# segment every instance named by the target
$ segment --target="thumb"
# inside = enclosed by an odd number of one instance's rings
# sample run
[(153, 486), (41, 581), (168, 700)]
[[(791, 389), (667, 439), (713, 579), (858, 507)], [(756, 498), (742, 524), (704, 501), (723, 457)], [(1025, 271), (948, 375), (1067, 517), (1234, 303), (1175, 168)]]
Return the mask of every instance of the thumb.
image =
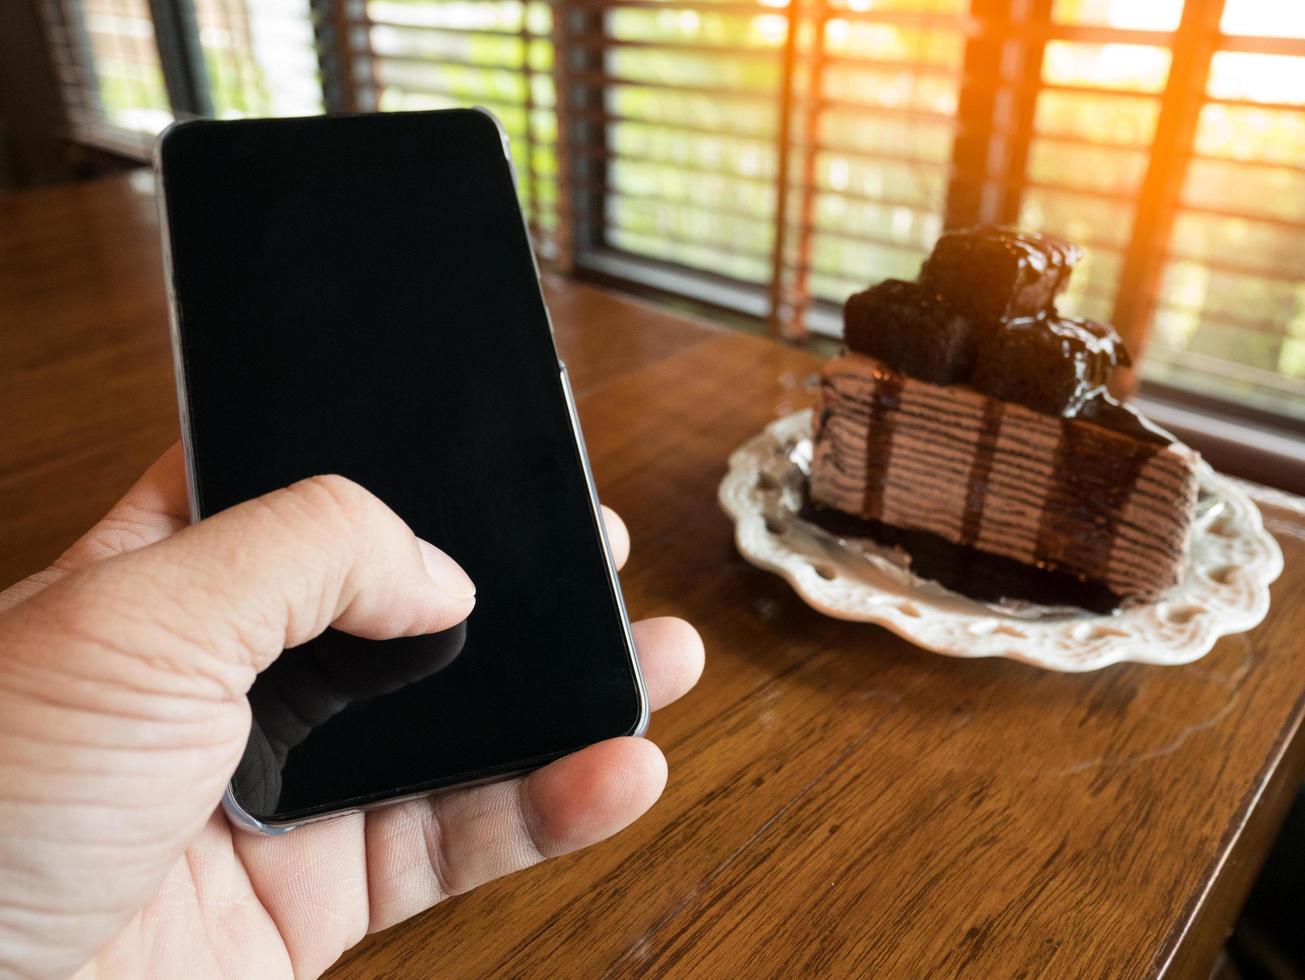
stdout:
[(71, 642), (59, 651), (81, 662), (63, 662), (63, 669), (86, 679), (125, 680), (151, 688), (162, 677), (169, 683), (169, 692), (211, 697), (236, 697), (246, 692), (257, 674), (285, 649), (306, 642), (331, 625), (364, 638), (380, 639), (437, 632), (462, 622), (474, 606), (474, 584), (452, 558), (417, 537), (397, 515), (362, 487), (340, 476), (315, 477), (232, 508), (154, 544), (94, 564), (63, 580), (12, 611), (40, 628), (44, 659), (65, 632)]

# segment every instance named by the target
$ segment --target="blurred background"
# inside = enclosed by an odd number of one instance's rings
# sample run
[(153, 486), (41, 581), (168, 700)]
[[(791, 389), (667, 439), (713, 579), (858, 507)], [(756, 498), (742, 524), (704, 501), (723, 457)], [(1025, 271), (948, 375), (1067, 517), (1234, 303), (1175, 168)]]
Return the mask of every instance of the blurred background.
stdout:
[(496, 112), (510, 132), (522, 193), (542, 257), (555, 269), (671, 299), (798, 342), (838, 333), (840, 304), (849, 293), (887, 276), (911, 278), (943, 227), (1007, 221), (1064, 235), (1087, 249), (1061, 308), (1115, 324), (1139, 358), (1143, 394), (1182, 413), (1236, 423), (1275, 441), (1279, 458), (1298, 456), (1305, 427), (1305, 2), (1285, 0), (701, 0), (16, 0), (0, 16), (0, 78), (11, 102), (0, 138), (0, 178), (9, 188), (56, 181), (148, 159), (152, 137), (174, 118), (287, 115), (481, 104)]

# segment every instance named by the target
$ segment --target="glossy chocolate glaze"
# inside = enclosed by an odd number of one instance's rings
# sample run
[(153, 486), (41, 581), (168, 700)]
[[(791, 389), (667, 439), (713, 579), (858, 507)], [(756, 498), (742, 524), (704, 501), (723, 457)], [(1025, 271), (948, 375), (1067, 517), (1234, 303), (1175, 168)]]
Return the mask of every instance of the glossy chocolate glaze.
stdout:
[(983, 325), (1017, 317), (1036, 316), (1049, 308), (1058, 293), (1063, 289), (1082, 252), (1076, 245), (1058, 237), (999, 226), (985, 226), (947, 232), (939, 238), (930, 257), (922, 265), (920, 281), (945, 296), (957, 311)]
[(1089, 398), (1104, 388), (1116, 364), (1121, 362), (1122, 343), (1113, 329), (1106, 325), (1070, 319), (1050, 311), (1042, 316), (1016, 319), (997, 324), (982, 340), (968, 384), (991, 397), (1016, 402), (1047, 415), (1075, 416)]
[[(1064, 418), (1056, 451), (1052, 481), (1052, 497), (1042, 511), (1034, 553), (1038, 563), (1062, 563), (1075, 568), (1098, 569), (1107, 566), (1121, 510), (1130, 497), (1144, 466), (1162, 447), (1148, 440), (1129, 440), (1122, 445), (1116, 438)], [(1093, 528), (1092, 533), (1084, 533), (1084, 528)]]
[(1077, 413), (1077, 417), (1139, 440), (1165, 446), (1177, 443), (1176, 437), (1141, 414), (1133, 406), (1120, 402), (1103, 389), (1087, 399)]
[(970, 546), (953, 543), (935, 534), (896, 527), (877, 520), (864, 520), (807, 500), (799, 514), (800, 518), (831, 534), (845, 538), (867, 538), (881, 545), (899, 548), (909, 557), (912, 572), (923, 578), (932, 580), (953, 591), (980, 601), (1023, 600), (1049, 606), (1072, 606), (1102, 614), (1116, 612), (1121, 606), (1121, 599), (1101, 582), (1089, 580), (1048, 567), (1039, 567), (985, 552)]

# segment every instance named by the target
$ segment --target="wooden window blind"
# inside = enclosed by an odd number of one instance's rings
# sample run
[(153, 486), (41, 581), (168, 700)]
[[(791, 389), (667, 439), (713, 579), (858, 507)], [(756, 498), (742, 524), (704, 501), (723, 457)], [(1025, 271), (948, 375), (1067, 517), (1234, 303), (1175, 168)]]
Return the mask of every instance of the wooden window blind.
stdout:
[(50, 55), (63, 95), (71, 136), (81, 142), (133, 156), (146, 152), (153, 136), (173, 119), (154, 30), (154, 23), (148, 0), (45, 0), (40, 6), (48, 36)]

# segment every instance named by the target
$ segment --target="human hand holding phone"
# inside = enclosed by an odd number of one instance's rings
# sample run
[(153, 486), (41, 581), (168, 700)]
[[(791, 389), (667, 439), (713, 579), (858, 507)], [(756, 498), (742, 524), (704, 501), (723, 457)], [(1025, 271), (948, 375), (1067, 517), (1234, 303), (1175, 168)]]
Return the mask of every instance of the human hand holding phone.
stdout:
[[(315, 478), (249, 501), (189, 527), (181, 449), (173, 447), (106, 517), (50, 568), (0, 594), (0, 871), (2, 968), (56, 978), (81, 968), (91, 976), (314, 976), (361, 938), (481, 883), (604, 839), (635, 820), (657, 799), (666, 779), (665, 761), (655, 745), (636, 737), (602, 741), (517, 779), (463, 789), (315, 824), (278, 839), (234, 832), (217, 805), (247, 742), (250, 712), (246, 695), (258, 671), (331, 624), (350, 634), (378, 639), (429, 633), (460, 623), (474, 606), (470, 581), (451, 559), (417, 539), (397, 516), (367, 491), (341, 478)], [(680, 619), (656, 619), (634, 624), (634, 638), (653, 709), (686, 693), (702, 671), (702, 642)], [(617, 564), (628, 555), (628, 537), (618, 517), (604, 512)]]

